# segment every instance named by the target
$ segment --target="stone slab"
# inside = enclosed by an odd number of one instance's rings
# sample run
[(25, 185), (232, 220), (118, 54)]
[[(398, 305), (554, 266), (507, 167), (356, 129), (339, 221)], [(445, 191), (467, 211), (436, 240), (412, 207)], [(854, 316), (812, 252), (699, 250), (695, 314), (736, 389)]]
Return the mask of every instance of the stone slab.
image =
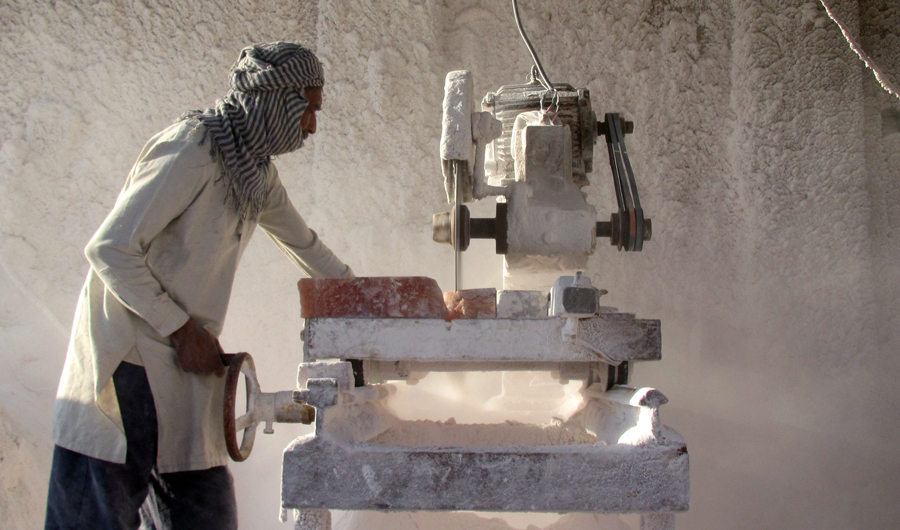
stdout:
[(427, 277), (359, 277), (357, 278), (322, 278), (318, 279), (306, 278), (298, 282), (301, 301), (301, 317), (306, 318), (424, 318), (448, 319), (448, 311), (444, 301), (443, 293), (435, 280)]
[(660, 321), (629, 318), (620, 314), (610, 314), (578, 321), (576, 341), (563, 341), (561, 333), (566, 319), (483, 319), (446, 321), (427, 319), (388, 319), (344, 318), (306, 319), (304, 361), (309, 362), (320, 359), (343, 358), (402, 361), (443, 361), (466, 362), (495, 361), (611, 362), (660, 360), (661, 356)]

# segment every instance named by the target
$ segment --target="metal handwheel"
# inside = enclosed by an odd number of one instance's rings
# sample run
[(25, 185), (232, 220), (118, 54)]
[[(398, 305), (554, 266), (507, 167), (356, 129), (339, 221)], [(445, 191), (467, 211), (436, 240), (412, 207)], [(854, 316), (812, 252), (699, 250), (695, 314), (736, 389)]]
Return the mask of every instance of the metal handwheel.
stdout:
[[(284, 423), (296, 423), (311, 424), (315, 419), (315, 409), (299, 398), (300, 393), (292, 391), (284, 391), (273, 393), (263, 393), (260, 388), (253, 359), (249, 353), (223, 355), (223, 362), (228, 365), (225, 385), (224, 406), (224, 432), (226, 444), (230, 457), (237, 462), (246, 460), (252, 449), (255, 440), (256, 428), (261, 422), (265, 423), (264, 433), (270, 434), (274, 432), (272, 426), (273, 422)], [(241, 373), (244, 375), (246, 390), (246, 412), (236, 418), (236, 392)], [(243, 431), (242, 441), (238, 444), (237, 433)]]

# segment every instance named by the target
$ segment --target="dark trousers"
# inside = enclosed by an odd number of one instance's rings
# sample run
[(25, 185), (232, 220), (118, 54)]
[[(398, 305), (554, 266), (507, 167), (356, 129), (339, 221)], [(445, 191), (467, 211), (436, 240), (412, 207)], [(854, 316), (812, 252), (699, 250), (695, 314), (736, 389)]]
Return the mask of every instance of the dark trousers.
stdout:
[(156, 412), (146, 373), (142, 367), (122, 362), (113, 377), (127, 441), (127, 457), (123, 465), (97, 459), (56, 446), (51, 471), (45, 530), (127, 530), (237, 529), (236, 502), (231, 474), (225, 465), (204, 470), (160, 474), (156, 468), (158, 427)]

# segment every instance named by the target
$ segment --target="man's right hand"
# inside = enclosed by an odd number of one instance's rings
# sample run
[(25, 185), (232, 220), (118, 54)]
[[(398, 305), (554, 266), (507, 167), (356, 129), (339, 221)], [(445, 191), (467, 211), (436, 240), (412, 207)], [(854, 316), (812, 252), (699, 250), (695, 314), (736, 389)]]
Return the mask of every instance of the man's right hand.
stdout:
[(221, 357), (222, 350), (216, 338), (192, 318), (189, 318), (185, 325), (170, 335), (176, 351), (176, 362), (184, 370), (191, 373), (206, 374), (215, 373), (219, 378), (225, 374), (226, 369)]

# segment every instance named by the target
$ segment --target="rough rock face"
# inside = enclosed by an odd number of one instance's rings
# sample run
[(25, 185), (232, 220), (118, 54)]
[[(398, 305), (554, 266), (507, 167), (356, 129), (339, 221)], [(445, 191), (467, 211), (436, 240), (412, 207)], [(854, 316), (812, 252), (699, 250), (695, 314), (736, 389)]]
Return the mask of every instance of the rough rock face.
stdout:
[(486, 289), (474, 289), (448, 292), (444, 294), (444, 301), (449, 311), (449, 320), (460, 319), (497, 318), (497, 293), (495, 288), (488, 288)]
[(19, 424), (14, 423), (5, 410), (0, 406), (0, 520), (3, 528), (42, 528), (47, 487), (45, 481), (35, 479), (49, 474), (52, 445), (44, 440), (37, 440)]
[(300, 292), (301, 314), (302, 318), (354, 318), (448, 318), (448, 311), (440, 288), (434, 279), (422, 277), (361, 277), (344, 279), (331, 278), (313, 279), (303, 279), (298, 282)]

